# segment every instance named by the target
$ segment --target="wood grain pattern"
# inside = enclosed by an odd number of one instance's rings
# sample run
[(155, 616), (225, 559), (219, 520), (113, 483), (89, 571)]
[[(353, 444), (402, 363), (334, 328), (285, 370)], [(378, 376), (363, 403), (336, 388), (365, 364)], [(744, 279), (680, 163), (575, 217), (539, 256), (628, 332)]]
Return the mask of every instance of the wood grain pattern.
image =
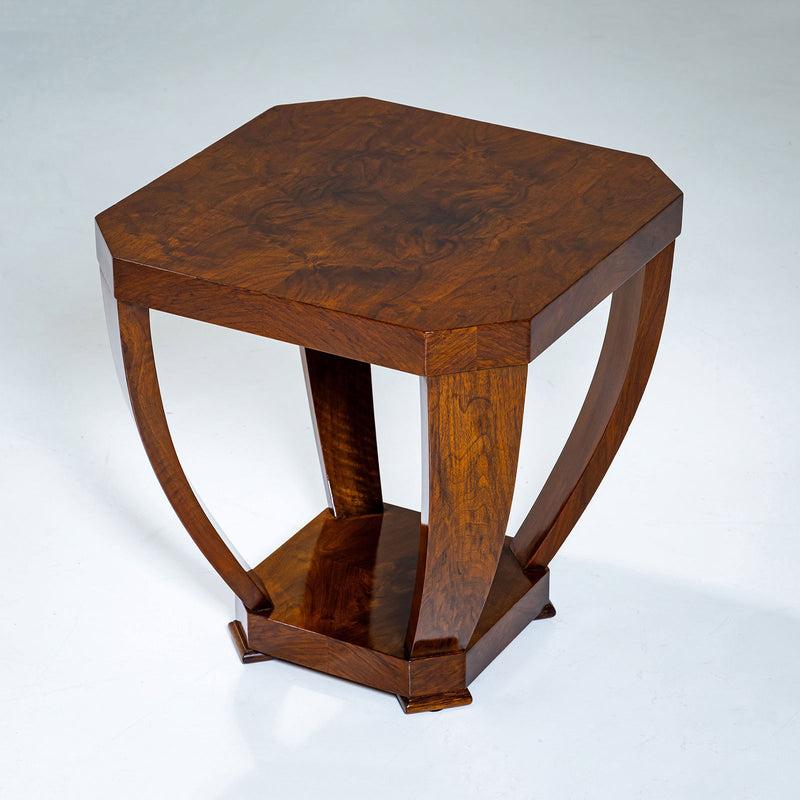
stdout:
[(559, 458), (534, 505), (516, 535), (512, 550), (526, 569), (546, 566), (561, 546), (593, 496), (624, 438), (646, 386), (657, 350), (666, 310), (674, 248), (672, 243), (625, 283), (613, 296), (606, 335), (596, 371), (575, 425)]
[(109, 296), (106, 303), (110, 331), (117, 331), (111, 346), (118, 349), (126, 378), (125, 384), (134, 418), (150, 462), (163, 489), (179, 518), (203, 554), (237, 596), (251, 609), (271, 608), (271, 601), (260, 579), (248, 566), (209, 517), (196, 497), (183, 471), (173, 445), (162, 403), (153, 354), (148, 309), (116, 302)]
[(275, 610), (269, 617), (296, 628), (306, 629), (400, 659), (405, 659), (404, 640), (411, 604), (417, 550), (414, 544), (409, 544), (409, 531), (419, 532), (419, 513), (386, 504), (384, 513), (358, 517), (335, 518), (329, 509), (320, 514), (255, 568), (275, 604)]
[(423, 374), (426, 355), (425, 333), (397, 326), (364, 319), (293, 301), (281, 301), (239, 288), (213, 284), (190, 277), (113, 260), (112, 274), (115, 296), (129, 303), (303, 346), (416, 374)]
[(548, 571), (527, 576), (509, 550), (511, 539), (505, 539), (497, 571), (466, 651), (409, 658), (405, 644), (416, 580), (421, 513), (386, 504), (383, 514), (336, 518), (327, 508), (254, 569), (270, 594), (275, 607), (265, 611), (249, 611), (238, 603), (236, 629), (243, 637), (236, 650), (267, 654), (396, 694), (408, 712), (461, 705), (470, 700), (466, 685), (508, 644), (516, 633), (548, 607)]
[[(665, 313), (674, 242), (681, 229), (682, 193), (651, 160), (640, 156), (367, 98), (276, 106), (97, 216), (98, 253), (113, 347), (142, 440), (163, 489), (194, 541), (239, 598), (231, 633), (242, 660), (284, 659), (394, 693), (408, 712), (455, 707), (472, 701), (467, 686), (530, 621), (556, 613), (549, 601), (549, 563), (594, 494), (626, 433), (650, 374)], [(330, 506), (252, 571), (235, 552), (196, 499), (174, 451), (161, 400), (150, 338), (149, 308), (299, 344)], [(614, 298), (599, 364), (577, 422), (544, 488), (513, 541), (505, 535), (516, 470), (528, 363), (612, 292)], [(382, 503), (369, 364), (377, 364), (422, 376), (424, 486), (422, 514)]]
[(370, 365), (302, 347), (302, 360), (324, 481), (330, 508), (336, 517), (382, 513), (383, 507), (375, 426)]
[[(118, 299), (290, 340), (309, 347), (420, 374), (439, 374), (525, 363), (636, 270), (679, 234), (681, 192), (648, 158), (363, 97), (274, 107), (98, 216), (99, 231), (111, 254), (114, 290)], [(326, 329), (320, 336), (309, 320), (315, 317)]]
[(430, 377), (422, 380), (423, 432), (423, 507), (417, 579), (406, 647), (411, 657), (465, 650), (473, 633), (491, 585), (502, 547), (514, 486), (523, 413), (527, 366), (510, 367)]
[(683, 199), (682, 195), (657, 217), (637, 231), (636, 235), (619, 245), (607, 258), (565, 291), (557, 303), (552, 303), (531, 320), (530, 333), (530, 360), (534, 359), (606, 297), (615, 291), (674, 240), (681, 227)]

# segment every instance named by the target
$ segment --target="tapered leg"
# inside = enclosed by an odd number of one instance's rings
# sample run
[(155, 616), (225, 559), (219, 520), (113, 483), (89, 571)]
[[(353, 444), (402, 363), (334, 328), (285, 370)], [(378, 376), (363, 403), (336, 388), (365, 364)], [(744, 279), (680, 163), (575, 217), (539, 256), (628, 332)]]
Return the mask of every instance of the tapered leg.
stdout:
[[(464, 652), (470, 640), (492, 584), (503, 542), (514, 487), (523, 412), (527, 364), (481, 371), (432, 376), (422, 380), (423, 438), (423, 505), (418, 568), (406, 644), (410, 658)], [(457, 683), (441, 694), (450, 696), (446, 705), (463, 704), (467, 691)], [(418, 705), (435, 705), (430, 700), (412, 699)]]
[(555, 466), (513, 542), (512, 550), (524, 569), (546, 566), (561, 546), (593, 496), (616, 453), (632, 420), (648, 380), (659, 342), (666, 309), (674, 247), (673, 242), (613, 294), (607, 330), (597, 368), (577, 421)]
[(376, 437), (370, 365), (365, 363), (301, 347), (306, 382), (329, 505), (337, 518), (382, 513), (383, 509)]
[(271, 608), (270, 600), (261, 580), (250, 569), (206, 513), (193, 491), (183, 471), (172, 442), (160, 394), (152, 347), (148, 309), (116, 301), (107, 285), (103, 282), (109, 331), (117, 362), (124, 376), (123, 386), (126, 390), (135, 421), (150, 462), (163, 489), (181, 521), (203, 554), (248, 609), (257, 610)]

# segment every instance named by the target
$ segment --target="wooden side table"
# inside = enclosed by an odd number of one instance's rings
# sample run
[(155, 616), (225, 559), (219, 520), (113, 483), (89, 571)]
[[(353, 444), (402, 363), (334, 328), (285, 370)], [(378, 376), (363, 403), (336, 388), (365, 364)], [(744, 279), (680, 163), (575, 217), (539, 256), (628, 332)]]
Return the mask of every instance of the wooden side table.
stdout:
[[(471, 702), (467, 686), (532, 619), (551, 616), (548, 566), (605, 475), (639, 403), (655, 356), (666, 308), (674, 243), (681, 227), (682, 193), (649, 158), (366, 98), (274, 107), (98, 216), (98, 252), (110, 329), (139, 433), (161, 485), (193, 540), (239, 599), (231, 630), (243, 661), (284, 659), (396, 694), (407, 711), (435, 710)], [(329, 507), (254, 569), (244, 563), (196, 499), (175, 453), (162, 405), (150, 337), (149, 308), (298, 344), (302, 355)], [(609, 323), (598, 366), (581, 412), (554, 469), (516, 536), (505, 536), (516, 473), (528, 363), (612, 292)], [(421, 513), (383, 504), (372, 402), (370, 363), (421, 375), (425, 464)]]

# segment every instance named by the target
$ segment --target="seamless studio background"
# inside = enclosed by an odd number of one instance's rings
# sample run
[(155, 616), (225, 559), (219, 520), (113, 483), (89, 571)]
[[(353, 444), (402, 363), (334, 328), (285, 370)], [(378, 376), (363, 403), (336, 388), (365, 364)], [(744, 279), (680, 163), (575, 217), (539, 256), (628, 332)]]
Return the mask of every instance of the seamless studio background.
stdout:
[[(0, 571), (0, 795), (9, 798), (272, 797), (649, 798), (794, 798), (800, 781), (800, 689), (796, 680), (800, 639), (797, 391), (800, 387), (797, 262), (800, 8), (796, 2), (405, 2), (47, 2), (4, 0), (0, 17), (0, 454), (3, 519)], [(227, 636), (233, 599), (182, 530), (154, 479), (117, 385), (103, 320), (93, 234), (94, 215), (273, 104), (367, 95), (651, 156), (685, 192), (684, 232), (678, 240), (672, 293), (660, 353), (637, 417), (603, 485), (552, 566), (552, 597), (559, 616), (530, 626), (472, 686), (471, 707), (405, 718), (393, 697), (279, 662), (240, 666)], [(156, 352), (169, 418), (186, 470), (211, 511), (251, 562), (259, 561), (325, 505), (297, 350), (287, 345), (154, 314)], [(605, 303), (531, 365), (521, 460), (510, 529), (521, 521), (551, 465), (582, 401), (600, 347), (607, 310)], [(419, 507), (419, 399), (415, 378), (375, 368), (374, 379), (385, 494), (390, 503)]]

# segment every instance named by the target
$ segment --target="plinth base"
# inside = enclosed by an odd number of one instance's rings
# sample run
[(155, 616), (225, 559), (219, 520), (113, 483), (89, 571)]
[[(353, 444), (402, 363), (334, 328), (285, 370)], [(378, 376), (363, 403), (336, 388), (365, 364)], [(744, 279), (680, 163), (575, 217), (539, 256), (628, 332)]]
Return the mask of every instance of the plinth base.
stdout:
[(275, 608), (253, 613), (237, 602), (237, 620), (230, 625), (243, 662), (271, 657), (285, 660), (396, 694), (407, 712), (434, 710), (468, 704), (472, 699), (466, 687), (532, 620), (556, 613), (549, 601), (549, 572), (545, 569), (527, 575), (509, 549), (510, 537), (505, 542), (493, 583), (482, 614), (466, 651), (408, 659), (405, 643), (416, 576), (420, 531), (420, 513), (386, 504), (384, 513), (352, 518), (336, 519), (328, 508), (254, 569), (265, 585)]

